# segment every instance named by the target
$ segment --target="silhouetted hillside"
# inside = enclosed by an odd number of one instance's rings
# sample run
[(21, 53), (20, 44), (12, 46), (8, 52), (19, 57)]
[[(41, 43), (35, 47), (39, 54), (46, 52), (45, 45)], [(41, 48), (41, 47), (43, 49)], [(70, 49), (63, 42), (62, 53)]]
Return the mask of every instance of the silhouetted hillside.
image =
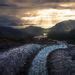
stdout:
[(75, 20), (66, 20), (68, 21), (63, 21), (59, 23), (57, 23), (54, 27), (50, 28), (48, 33), (48, 37), (52, 39), (65, 40), (74, 40), (75, 38), (74, 39), (75, 32), (74, 34), (75, 28)]

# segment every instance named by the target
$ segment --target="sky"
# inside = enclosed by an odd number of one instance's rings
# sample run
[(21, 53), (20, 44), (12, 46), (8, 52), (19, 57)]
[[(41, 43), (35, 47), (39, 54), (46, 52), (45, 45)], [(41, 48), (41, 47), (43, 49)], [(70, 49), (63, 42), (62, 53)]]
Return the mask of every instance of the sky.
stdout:
[[(75, 20), (75, 2), (70, 3), (72, 2), (65, 4), (67, 3), (58, 3), (60, 2), (55, 3), (51, 3), (51, 1), (51, 0), (6, 0), (0, 0), (0, 5), (1, 3), (4, 4), (4, 3), (12, 5), (13, 3), (13, 5), (16, 4), (15, 8), (16, 7), (19, 7), (17, 8), (22, 7), (20, 9), (16, 9), (17, 10), (13, 9), (10, 8), (10, 10), (4, 9), (5, 10), (1, 9), (5, 12), (2, 12), (2, 14), (8, 14), (13, 15), (11, 14), (15, 15), (23, 20), (25, 22), (24, 26), (25, 24), (29, 25), (33, 25), (31, 24), (35, 25), (42, 26), (40, 27), (46, 28), (54, 26), (55, 24), (62, 21), (71, 19)], [(71, 1), (75, 1), (75, 0), (66, 0), (67, 1), (67, 2)], [(52, 0), (56, 2), (56, 1), (60, 1), (61, 0)], [(64, 1), (66, 1), (64, 0), (62, 0), (61, 1)], [(21, 9), (22, 8), (23, 6), (23, 9)], [(12, 8), (14, 8), (13, 6)]]
[(57, 2), (58, 1), (58, 2), (63, 1), (68, 1), (66, 2), (71, 1), (75, 1), (75, 0), (4, 0), (0, 0), (0, 3), (12, 3), (17, 2), (30, 3), (44, 3), (53, 1)]
[(41, 3), (42, 1), (42, 3), (45, 2), (50, 1), (48, 0), (0, 0), (0, 3), (11, 3), (18, 2), (31, 3)]

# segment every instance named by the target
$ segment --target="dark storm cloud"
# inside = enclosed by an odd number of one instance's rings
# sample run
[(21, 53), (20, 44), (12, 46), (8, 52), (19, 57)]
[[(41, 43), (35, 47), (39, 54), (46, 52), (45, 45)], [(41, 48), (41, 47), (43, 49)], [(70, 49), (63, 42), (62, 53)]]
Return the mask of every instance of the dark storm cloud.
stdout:
[(12, 3), (14, 1), (12, 0), (0, 0), (0, 4), (7, 3)]
[(46, 2), (51, 0), (14, 0), (17, 2), (24, 2), (33, 3), (37, 3), (38, 1), (38, 3), (42, 2)]
[(6, 0), (0, 0), (0, 5), (2, 3), (6, 3)]
[(42, 3), (49, 2), (49, 0), (32, 0), (33, 3)]
[(52, 0), (0, 0), (0, 3), (9, 3), (20, 2), (24, 2), (27, 3), (25, 2), (30, 3), (39, 3), (48, 2)]
[[(61, 2), (63, 0), (0, 0), (0, 3), (9, 3), (20, 2), (24, 2), (27, 3), (25, 2), (30, 3), (40, 3), (53, 2)], [(69, 1), (75, 1), (73, 0), (64, 0), (68, 2)]]

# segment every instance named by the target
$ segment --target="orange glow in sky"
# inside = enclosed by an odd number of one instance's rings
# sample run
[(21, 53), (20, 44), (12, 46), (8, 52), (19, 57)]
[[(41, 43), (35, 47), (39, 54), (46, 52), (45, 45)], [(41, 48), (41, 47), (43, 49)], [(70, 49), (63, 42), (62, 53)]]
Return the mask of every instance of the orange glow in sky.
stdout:
[[(43, 9), (41, 10), (37, 10), (36, 13), (30, 12), (32, 11), (27, 12), (27, 13), (29, 16), (25, 16), (21, 17), (21, 19), (26, 21), (26, 20), (30, 21), (27, 23), (31, 24), (35, 24), (43, 27), (44, 28), (52, 27), (53, 26), (57, 23), (61, 21), (72, 19), (73, 21), (75, 18), (75, 10), (69, 9)], [(26, 14), (26, 13), (25, 13), (25, 14)]]

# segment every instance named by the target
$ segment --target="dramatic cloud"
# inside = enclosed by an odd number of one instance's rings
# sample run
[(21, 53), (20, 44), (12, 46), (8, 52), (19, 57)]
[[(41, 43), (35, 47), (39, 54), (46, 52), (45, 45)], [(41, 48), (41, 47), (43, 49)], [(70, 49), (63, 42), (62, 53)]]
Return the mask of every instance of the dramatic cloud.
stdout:
[[(62, 0), (0, 0), (0, 4), (3, 3), (13, 3), (17, 2), (26, 3), (41, 3), (54, 2), (62, 2)], [(66, 0), (63, 2), (68, 2), (71, 1), (69, 2), (73, 1), (71, 2), (75, 1), (75, 0)]]
[(27, 3), (25, 2), (30, 3), (35, 3), (39, 2), (37, 3), (46, 2), (50, 0), (0, 0), (0, 3), (4, 3), (17, 2), (23, 2)]

